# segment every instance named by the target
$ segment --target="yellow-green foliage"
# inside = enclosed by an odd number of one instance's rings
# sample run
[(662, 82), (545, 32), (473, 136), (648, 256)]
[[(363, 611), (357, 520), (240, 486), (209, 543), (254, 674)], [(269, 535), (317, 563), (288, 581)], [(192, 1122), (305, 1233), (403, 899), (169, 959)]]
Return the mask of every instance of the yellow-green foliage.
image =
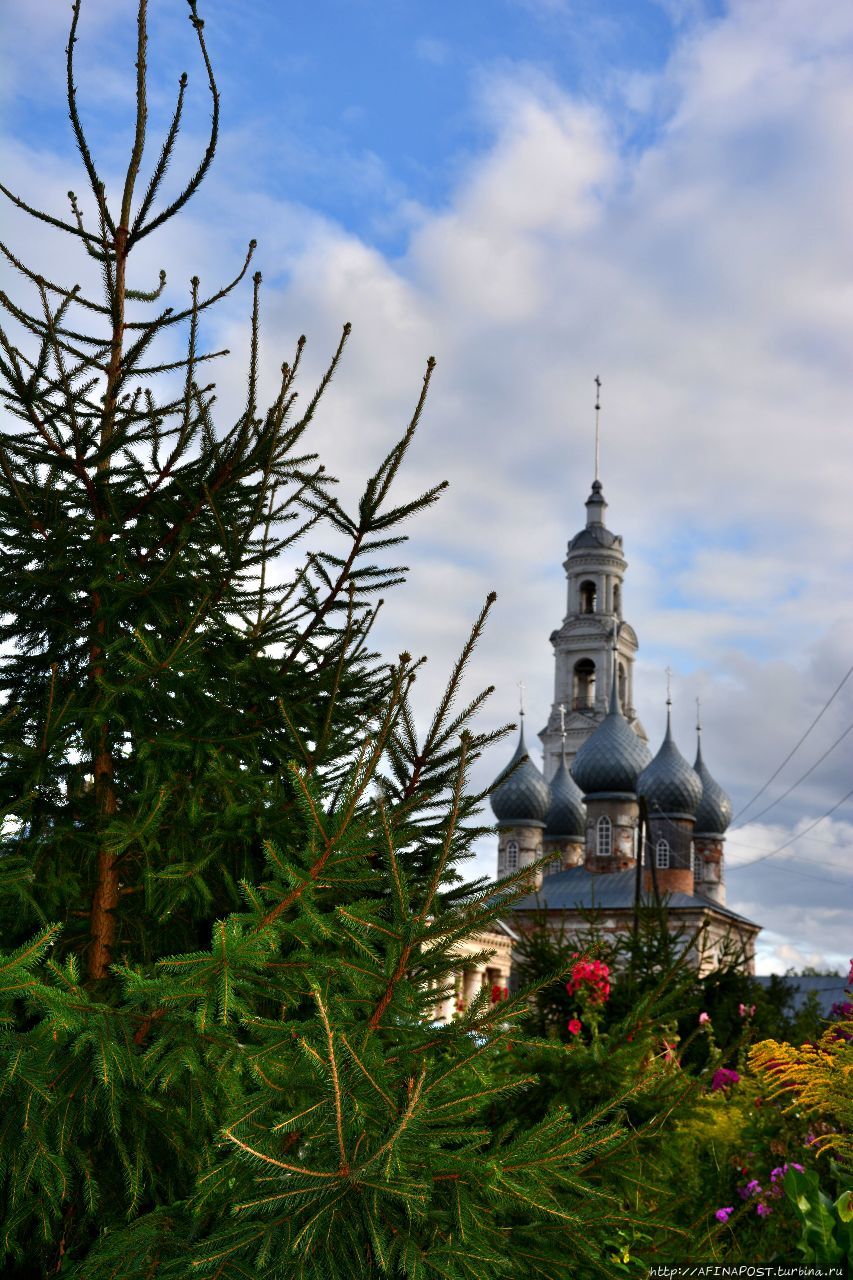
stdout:
[(836, 1131), (817, 1136), (814, 1146), (821, 1151), (832, 1149), (844, 1167), (853, 1168), (853, 1038), (853, 1021), (835, 1023), (823, 1035), (818, 1043), (799, 1046), (768, 1040), (755, 1045), (750, 1052), (750, 1065), (765, 1079), (771, 1098), (791, 1097), (786, 1110), (796, 1109), (836, 1125)]

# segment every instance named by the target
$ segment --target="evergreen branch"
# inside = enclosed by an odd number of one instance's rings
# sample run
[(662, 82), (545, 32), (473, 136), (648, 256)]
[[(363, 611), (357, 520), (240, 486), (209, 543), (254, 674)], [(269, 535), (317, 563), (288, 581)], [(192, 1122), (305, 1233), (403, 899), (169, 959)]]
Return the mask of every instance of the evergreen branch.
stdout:
[[(74, 47), (77, 41), (76, 33), (81, 9), (81, 0), (72, 0), (72, 19), (66, 55), (67, 100), (69, 115), (78, 149), (82, 158), (98, 208), (100, 217), (112, 236), (116, 236), (116, 228), (109, 211), (105, 196), (104, 186), (97, 173), (82, 126), (76, 104), (77, 89), (74, 83)], [(140, 0), (140, 4), (144, 4), (146, 0)]]
[(211, 129), (207, 146), (203, 158), (187, 185), (174, 201), (148, 223), (135, 226), (132, 235), (132, 244), (146, 236), (176, 214), (193, 196), (201, 184), (213, 160), (218, 138), (220, 101), (219, 93), (203, 34), (204, 21), (198, 17), (197, 0), (188, 0), (190, 11), (190, 21), (195, 31), (207, 73), (212, 102)]
[(344, 1136), (344, 1126), (341, 1090), (334, 1045), (334, 1034), (329, 1023), (328, 1016), (319, 991), (316, 989), (311, 992), (318, 1008), (325, 1032), (329, 1056), (328, 1061), (331, 1073), (334, 1098), (337, 1136), (340, 1159), (340, 1173), (343, 1178), (349, 1175), (349, 1163)]

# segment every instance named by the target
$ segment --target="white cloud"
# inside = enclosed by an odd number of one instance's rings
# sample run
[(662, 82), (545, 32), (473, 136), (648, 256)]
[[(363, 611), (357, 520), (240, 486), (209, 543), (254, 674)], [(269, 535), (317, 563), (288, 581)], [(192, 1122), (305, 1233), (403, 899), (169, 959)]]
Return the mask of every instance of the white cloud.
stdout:
[[(418, 696), (435, 697), (488, 589), (500, 596), (468, 686), (497, 685), (489, 722), (512, 718), (518, 677), (529, 684), (532, 728), (546, 720), (553, 675), (548, 636), (564, 615), (562, 560), (566, 540), (580, 525), (591, 472), (592, 377), (604, 378), (603, 471), (612, 527), (623, 534), (630, 566), (624, 605), (642, 643), (635, 699), (655, 746), (662, 728), (662, 668), (670, 658), (678, 671), (676, 732), (690, 755), (693, 695), (702, 693), (709, 765), (741, 803), (762, 784), (818, 710), (851, 662), (853, 611), (849, 589), (853, 442), (847, 427), (853, 395), (853, 249), (847, 213), (853, 188), (847, 161), (853, 141), (853, 10), (841, 0), (808, 11), (795, 0), (742, 0), (720, 21), (691, 22), (663, 74), (623, 86), (634, 109), (656, 112), (653, 140), (640, 152), (624, 148), (603, 108), (572, 100), (535, 68), (483, 72), (475, 84), (479, 111), (493, 140), (468, 166), (445, 209), (418, 209), (406, 251), (394, 261), (327, 219), (258, 191), (233, 194), (224, 170), (171, 243), (171, 255), (219, 270), (221, 246), (258, 233), (267, 277), (264, 350), (271, 376), (302, 330), (310, 336), (303, 387), (312, 387), (345, 319), (355, 324), (350, 350), (318, 422), (316, 442), (350, 494), (406, 425), (429, 353), (440, 361), (424, 425), (401, 483), (408, 493), (448, 477), (453, 488), (410, 532), (411, 586), (390, 603), (382, 635), (389, 648), (430, 652)], [(772, 858), (731, 876), (730, 903), (772, 929), (765, 952), (781, 964), (785, 946), (804, 956), (849, 953), (849, 929), (828, 884), (787, 872)], [(842, 746), (791, 799), (778, 829), (751, 824), (736, 838), (765, 850), (835, 802), (850, 755)], [(772, 799), (853, 720), (852, 686), (768, 795)], [(236, 351), (245, 350), (245, 295), (228, 306), (217, 334)], [(853, 831), (841, 811), (831, 858), (849, 859)], [(221, 387), (223, 410), (241, 400), (240, 365)], [(504, 763), (498, 750), (479, 772), (483, 781)], [(477, 867), (491, 872), (494, 857), (486, 850)]]

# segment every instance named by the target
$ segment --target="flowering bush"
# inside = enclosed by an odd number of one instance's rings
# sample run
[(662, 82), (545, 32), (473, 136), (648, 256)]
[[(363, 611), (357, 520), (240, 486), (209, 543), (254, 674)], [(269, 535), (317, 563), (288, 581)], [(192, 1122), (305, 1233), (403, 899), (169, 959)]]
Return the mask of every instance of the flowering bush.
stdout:
[(603, 1005), (610, 996), (609, 966), (601, 961), (581, 958), (577, 952), (572, 957), (578, 961), (572, 968), (571, 976), (565, 987), (571, 996), (584, 992), (589, 1003)]
[(711, 1081), (710, 1088), (712, 1092), (724, 1090), (739, 1082), (741, 1077), (737, 1071), (721, 1067), (715, 1071)]

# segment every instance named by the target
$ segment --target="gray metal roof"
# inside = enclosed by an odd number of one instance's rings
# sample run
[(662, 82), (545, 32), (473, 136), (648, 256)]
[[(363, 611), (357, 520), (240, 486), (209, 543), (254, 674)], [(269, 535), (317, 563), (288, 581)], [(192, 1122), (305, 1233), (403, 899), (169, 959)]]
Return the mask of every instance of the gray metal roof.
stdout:
[[(603, 874), (590, 872), (583, 867), (573, 867), (545, 876), (537, 893), (526, 896), (512, 904), (511, 911), (615, 909), (629, 910), (633, 908), (636, 883), (636, 869)], [(751, 924), (755, 923), (728, 908), (701, 896), (675, 892), (668, 896), (667, 905), (669, 911), (710, 909), (732, 919)], [(653, 895), (643, 892), (640, 900), (646, 905), (654, 905)]]
[(563, 753), (559, 767), (550, 782), (551, 801), (547, 815), (545, 832), (546, 836), (561, 837), (584, 837), (586, 828), (586, 809), (581, 790), (570, 774)]
[(522, 723), (517, 749), (509, 763), (496, 779), (490, 798), (491, 807), (499, 823), (505, 825), (544, 825), (550, 802), (550, 790), (542, 774), (530, 758), (525, 743)]
[(571, 766), (571, 773), (584, 795), (614, 793), (635, 794), (637, 778), (651, 761), (651, 754), (645, 742), (639, 738), (620, 711), (616, 684), (616, 663), (614, 669), (609, 713), (591, 736), (582, 744)]
[(693, 817), (698, 809), (703, 793), (703, 785), (698, 775), (681, 754), (672, 738), (670, 710), (668, 706), (666, 732), (662, 745), (654, 758), (637, 779), (637, 794), (647, 800), (650, 812), (675, 817)]
[(702, 797), (695, 816), (694, 833), (702, 835), (724, 835), (732, 819), (732, 802), (707, 769), (701, 754), (701, 738), (697, 745), (697, 752), (694, 768), (702, 784)]
[[(802, 1008), (811, 994), (815, 994), (824, 1016), (829, 1017), (833, 1005), (848, 1003), (851, 999), (847, 989), (849, 985), (843, 975), (787, 975), (777, 975), (781, 981), (789, 985), (791, 989), (790, 1003), (795, 1010)], [(768, 987), (773, 979), (772, 975), (756, 975), (753, 980), (763, 986)]]

